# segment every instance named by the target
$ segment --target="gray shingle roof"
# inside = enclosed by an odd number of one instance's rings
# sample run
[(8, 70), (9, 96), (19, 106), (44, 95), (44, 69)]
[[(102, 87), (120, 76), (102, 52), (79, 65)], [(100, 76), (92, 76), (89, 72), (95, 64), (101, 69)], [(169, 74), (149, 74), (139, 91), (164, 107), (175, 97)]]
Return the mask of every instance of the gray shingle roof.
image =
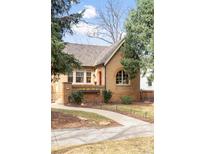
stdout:
[(106, 61), (112, 54), (121, 42), (122, 41), (119, 41), (114, 44), (110, 46), (106, 46), (88, 45), (83, 44), (67, 43), (66, 42), (65, 47), (63, 51), (66, 53), (74, 55), (82, 64), (82, 66), (95, 66), (100, 64), (104, 64)]
[(110, 46), (104, 50), (104, 52), (99, 55), (97, 60), (96, 61), (95, 65), (102, 64), (103, 64), (108, 60), (115, 50), (115, 48), (116, 50), (118, 46), (122, 43), (123, 39), (119, 41), (118, 41)]

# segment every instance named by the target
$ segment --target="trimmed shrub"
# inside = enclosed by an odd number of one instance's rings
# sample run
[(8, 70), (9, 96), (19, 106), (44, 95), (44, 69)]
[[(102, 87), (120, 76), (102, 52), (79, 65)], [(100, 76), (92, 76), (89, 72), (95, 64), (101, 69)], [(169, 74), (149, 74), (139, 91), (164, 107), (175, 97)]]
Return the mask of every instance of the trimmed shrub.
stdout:
[(78, 104), (82, 103), (84, 96), (84, 94), (80, 91), (75, 91), (77, 92), (72, 92), (70, 98), (71, 102), (74, 103)]
[(122, 103), (125, 104), (131, 104), (133, 100), (130, 96), (122, 96), (121, 99)]
[(103, 90), (102, 94), (103, 94), (104, 103), (108, 103), (112, 96), (112, 92), (109, 90)]

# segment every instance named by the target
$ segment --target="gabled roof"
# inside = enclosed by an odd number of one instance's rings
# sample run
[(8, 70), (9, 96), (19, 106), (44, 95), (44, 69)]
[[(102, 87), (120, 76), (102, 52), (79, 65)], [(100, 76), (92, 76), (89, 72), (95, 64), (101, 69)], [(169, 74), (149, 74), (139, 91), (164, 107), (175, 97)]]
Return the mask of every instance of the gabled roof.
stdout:
[(70, 43), (66, 43), (63, 52), (74, 55), (82, 64), (82, 66), (94, 66), (102, 64), (105, 64), (105, 66), (108, 62), (117, 51), (124, 42), (124, 40), (121, 40), (110, 46), (104, 46), (90, 45), (80, 44)]
[(118, 50), (124, 42), (124, 39), (123, 39), (119, 41), (118, 41), (112, 45), (110, 46), (106, 49), (105, 49), (103, 53), (101, 53), (101, 56), (100, 54), (95, 64), (97, 65), (101, 64), (105, 64), (105, 66), (112, 57)]

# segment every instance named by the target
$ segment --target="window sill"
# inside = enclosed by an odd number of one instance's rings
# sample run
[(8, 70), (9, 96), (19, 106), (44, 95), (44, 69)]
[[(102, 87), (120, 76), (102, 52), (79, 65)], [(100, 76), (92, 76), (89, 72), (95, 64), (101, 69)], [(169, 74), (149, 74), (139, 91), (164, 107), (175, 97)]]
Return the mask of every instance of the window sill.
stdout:
[(132, 85), (128, 84), (116, 84), (116, 86), (121, 87), (130, 87)]
[(95, 85), (92, 83), (72, 83), (72, 85)]

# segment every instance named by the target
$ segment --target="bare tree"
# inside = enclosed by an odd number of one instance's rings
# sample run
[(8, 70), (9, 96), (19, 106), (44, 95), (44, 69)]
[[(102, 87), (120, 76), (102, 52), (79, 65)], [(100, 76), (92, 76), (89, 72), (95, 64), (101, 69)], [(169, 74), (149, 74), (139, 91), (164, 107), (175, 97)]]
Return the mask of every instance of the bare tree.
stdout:
[(108, 43), (112, 44), (122, 39), (124, 33), (123, 30), (124, 29), (123, 24), (123, 19), (127, 12), (127, 10), (125, 9), (123, 9), (122, 2), (121, 4), (120, 0), (107, 0), (107, 1), (104, 12), (102, 9), (97, 10), (98, 13), (97, 24), (95, 32), (90, 33), (86, 34), (90, 37), (100, 39)]

